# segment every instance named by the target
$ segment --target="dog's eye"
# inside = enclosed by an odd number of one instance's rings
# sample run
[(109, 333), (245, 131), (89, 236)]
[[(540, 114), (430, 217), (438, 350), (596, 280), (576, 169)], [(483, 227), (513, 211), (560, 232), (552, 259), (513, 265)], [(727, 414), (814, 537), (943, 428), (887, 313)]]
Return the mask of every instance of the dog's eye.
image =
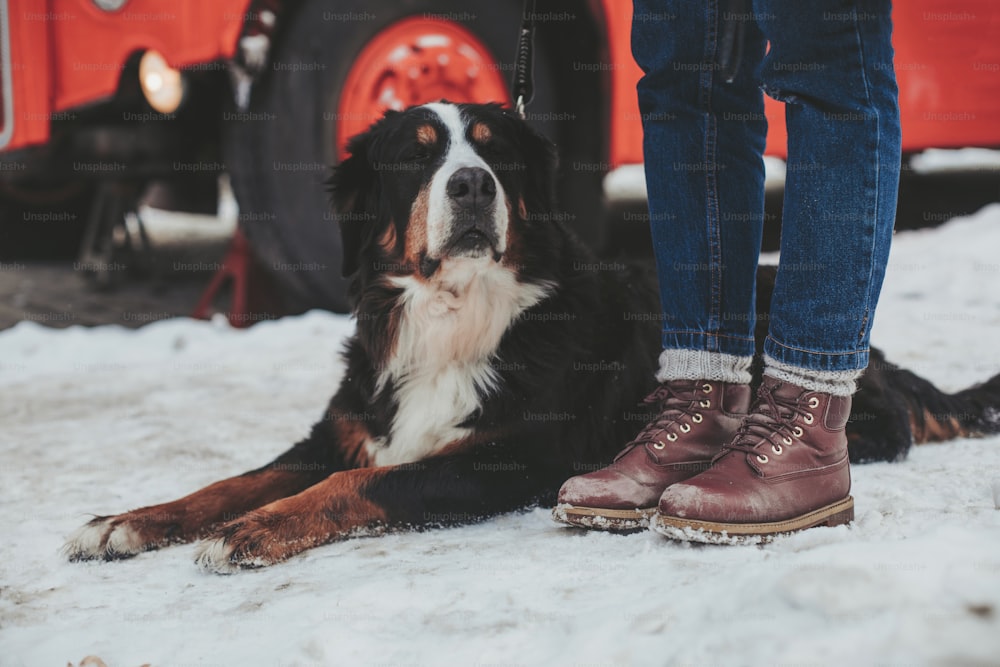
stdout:
[(484, 142), (477, 145), (477, 151), (484, 155), (511, 157), (514, 152), (510, 143), (506, 141), (501, 137), (493, 135)]
[(433, 156), (428, 146), (422, 144), (418, 144), (405, 154), (404, 159), (409, 162), (424, 162), (428, 160)]
[(500, 158), (504, 152), (501, 145), (494, 141), (492, 141), (478, 146), (476, 152), (481, 156), (488, 161), (494, 160)]

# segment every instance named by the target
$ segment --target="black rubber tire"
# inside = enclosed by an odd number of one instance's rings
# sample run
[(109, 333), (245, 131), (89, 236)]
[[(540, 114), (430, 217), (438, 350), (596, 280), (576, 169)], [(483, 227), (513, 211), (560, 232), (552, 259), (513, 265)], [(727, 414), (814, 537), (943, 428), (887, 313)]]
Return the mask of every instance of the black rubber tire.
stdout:
[[(307, 0), (287, 19), (276, 38), (271, 65), (253, 88), (248, 115), (231, 114), (224, 124), (226, 161), (240, 208), (241, 226), (258, 260), (284, 290), (289, 310), (295, 312), (317, 307), (344, 313), (348, 308), (345, 280), (341, 276), (340, 240), (324, 183), (329, 173), (327, 166), (335, 163), (335, 125), (340, 91), (354, 58), (375, 34), (402, 18), (427, 14), (456, 18), (495, 55), (509, 80), (520, 23), (521, 0), (510, 0), (469, 4), (460, 0)], [(589, 122), (559, 123), (558, 97), (550, 52), (562, 45), (539, 45), (536, 37), (535, 72), (535, 96), (529, 108), (531, 124), (558, 143), (568, 142), (577, 161), (583, 145), (598, 160), (597, 150), (584, 144), (599, 145), (601, 133), (588, 119), (600, 117), (597, 111), (582, 116)], [(584, 213), (590, 233), (582, 233), (593, 242), (603, 221), (594, 212), (600, 209), (600, 188), (593, 185), (594, 175), (576, 170), (564, 172), (560, 188), (578, 220)], [(324, 20), (324, 15), (362, 15), (365, 20), (347, 22)], [(295, 65), (306, 65), (297, 72), (289, 68)], [(582, 144), (573, 137), (586, 137)]]
[(78, 257), (81, 243), (94, 197), (94, 187), (88, 183), (82, 182), (78, 184), (49, 191), (43, 190), (32, 191), (25, 188), (18, 191), (28, 195), (24, 199), (6, 195), (4, 186), (0, 183), (0, 261), (23, 260), (74, 260)]

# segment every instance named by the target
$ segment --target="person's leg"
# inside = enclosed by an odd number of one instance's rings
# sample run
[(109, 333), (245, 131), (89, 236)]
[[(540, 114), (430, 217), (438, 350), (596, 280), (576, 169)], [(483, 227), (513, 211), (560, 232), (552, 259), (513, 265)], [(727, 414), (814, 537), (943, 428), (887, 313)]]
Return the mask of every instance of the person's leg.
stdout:
[(663, 349), (657, 378), (662, 385), (647, 399), (658, 413), (607, 468), (571, 478), (561, 487), (555, 519), (590, 528), (631, 529), (645, 526), (665, 488), (707, 469), (712, 459), (731, 438), (749, 409), (754, 320), (755, 276), (763, 219), (763, 150), (766, 127), (762, 94), (752, 75), (764, 52), (763, 38), (754, 25), (748, 25), (744, 64), (731, 84), (724, 82), (715, 65), (721, 21), (728, 18), (721, 15), (719, 0), (699, 2), (635, 0), (633, 20), (633, 53), (646, 74), (637, 86), (644, 130), (644, 148), (650, 215), (663, 311)]
[(761, 79), (768, 94), (785, 102), (789, 140), (781, 255), (765, 350), (765, 379), (754, 409), (708, 471), (664, 490), (653, 526), (676, 539), (714, 542), (757, 541), (767, 536), (822, 525), (839, 525), (854, 518), (845, 429), (856, 379), (868, 363), (868, 339), (891, 238), (898, 182), (900, 139), (896, 86), (892, 66), (891, 29), (889, 0), (832, 0), (804, 3), (793, 0), (755, 0), (754, 11), (771, 47), (761, 67)]
[(794, 0), (759, 0), (762, 29), (772, 43), (762, 67), (761, 78), (768, 94), (787, 103), (788, 153), (780, 263), (774, 292), (765, 353), (766, 374), (813, 389), (844, 396), (854, 393), (854, 382), (868, 364), (870, 331), (888, 257), (896, 207), (900, 159), (900, 130), (896, 83), (893, 68), (889, 0), (839, 0), (805, 4)]
[(698, 2), (634, 0), (632, 52), (644, 73), (637, 87), (644, 134), (644, 155), (650, 220), (663, 312), (663, 347), (658, 380), (701, 379), (748, 383), (753, 352), (755, 277), (764, 213), (764, 172), (762, 158), (766, 129), (762, 95), (754, 71), (764, 55), (764, 39), (752, 21), (748, 23), (743, 64), (732, 83), (725, 83), (716, 66), (720, 23), (724, 18), (718, 0)]

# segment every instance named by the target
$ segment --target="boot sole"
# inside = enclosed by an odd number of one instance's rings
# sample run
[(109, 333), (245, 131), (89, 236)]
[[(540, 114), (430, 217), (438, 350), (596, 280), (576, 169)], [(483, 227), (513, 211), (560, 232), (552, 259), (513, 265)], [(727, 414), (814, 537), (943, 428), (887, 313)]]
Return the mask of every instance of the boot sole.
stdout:
[(744, 524), (701, 521), (663, 515), (658, 513), (650, 519), (650, 524), (652, 529), (670, 538), (683, 541), (717, 544), (759, 544), (769, 542), (775, 537), (821, 526), (836, 526), (848, 524), (854, 520), (854, 504), (853, 497), (849, 496), (840, 501), (798, 517), (782, 521)]
[(656, 507), (626, 510), (577, 506), (564, 503), (556, 506), (552, 512), (552, 516), (555, 521), (578, 527), (616, 532), (629, 532), (649, 529), (650, 520), (657, 512)]

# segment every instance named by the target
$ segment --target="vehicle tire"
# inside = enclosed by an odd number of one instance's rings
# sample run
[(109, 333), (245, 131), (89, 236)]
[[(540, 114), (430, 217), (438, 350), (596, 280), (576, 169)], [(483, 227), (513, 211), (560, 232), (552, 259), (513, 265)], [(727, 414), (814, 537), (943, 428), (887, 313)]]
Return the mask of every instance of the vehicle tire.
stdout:
[(83, 182), (65, 184), (60, 187), (33, 189), (22, 186), (16, 188), (6, 183), (0, 183), (0, 261), (21, 260), (75, 260), (79, 252), (93, 198), (93, 189)]
[[(315, 307), (341, 312), (348, 310), (346, 281), (342, 278), (340, 240), (325, 183), (346, 137), (362, 130), (381, 114), (390, 80), (394, 106), (403, 107), (446, 98), (452, 101), (509, 101), (509, 86), (521, 12), (521, 0), (469, 3), (458, 0), (307, 0), (282, 25), (275, 39), (270, 66), (253, 87), (248, 111), (225, 114), (226, 161), (240, 208), (240, 223), (258, 260), (282, 286), (292, 313)], [(564, 65), (556, 71), (553, 56), (563, 44), (541, 44), (536, 36), (534, 101), (529, 105), (529, 122), (558, 143), (568, 142), (576, 161), (584, 153), (594, 162), (600, 161), (601, 134), (593, 119), (600, 117), (598, 111), (582, 114), (579, 123), (559, 123), (557, 72), (564, 88), (578, 87)], [(583, 237), (595, 237), (603, 222), (593, 213), (600, 209), (599, 175), (575, 169), (561, 177), (563, 197), (578, 214)], [(478, 83), (463, 82), (456, 66), (433, 70), (426, 61), (427, 50), (412, 48), (431, 20), (433, 29), (455, 38), (448, 57), (471, 59), (467, 46), (491, 62), (477, 69)], [(398, 47), (409, 47), (396, 53), (417, 77), (408, 82), (399, 66), (387, 66), (389, 52)]]

